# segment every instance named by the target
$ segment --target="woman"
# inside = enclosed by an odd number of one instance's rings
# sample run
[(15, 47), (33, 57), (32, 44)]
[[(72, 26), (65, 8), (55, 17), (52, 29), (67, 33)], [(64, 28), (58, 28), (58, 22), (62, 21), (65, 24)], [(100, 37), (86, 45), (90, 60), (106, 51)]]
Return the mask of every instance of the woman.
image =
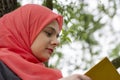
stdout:
[(57, 40), (58, 35), (59, 37), (59, 33), (62, 28), (62, 16), (52, 12), (52, 11), (45, 7), (39, 5), (33, 4), (29, 4), (24, 6), (23, 6), (8, 14), (7, 14), (0, 19), (0, 80), (56, 80), (60, 79), (61, 80), (90, 80), (87, 76), (83, 75), (78, 75), (78, 74), (66, 77), (67, 78), (62, 78), (62, 75), (60, 71), (58, 70), (52, 69), (45, 67), (43, 63), (47, 61), (50, 57), (55, 47), (58, 46), (59, 42)]

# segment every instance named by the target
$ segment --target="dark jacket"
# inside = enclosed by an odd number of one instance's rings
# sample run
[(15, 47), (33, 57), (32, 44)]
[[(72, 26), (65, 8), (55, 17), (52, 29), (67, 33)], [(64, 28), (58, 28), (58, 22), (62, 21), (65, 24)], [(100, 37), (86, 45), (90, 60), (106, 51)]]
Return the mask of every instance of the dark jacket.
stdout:
[(11, 69), (10, 71), (10, 67), (9, 69), (8, 66), (3, 63), (4, 62), (0, 61), (0, 80), (21, 80)]

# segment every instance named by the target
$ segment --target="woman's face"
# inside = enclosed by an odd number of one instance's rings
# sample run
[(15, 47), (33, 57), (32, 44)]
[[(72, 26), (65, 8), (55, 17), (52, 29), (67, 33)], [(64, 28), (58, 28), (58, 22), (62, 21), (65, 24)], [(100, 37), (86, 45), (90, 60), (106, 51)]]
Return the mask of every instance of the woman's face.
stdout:
[(56, 20), (52, 22), (45, 27), (38, 35), (31, 46), (31, 51), (32, 49), (33, 55), (34, 55), (41, 61), (45, 62), (46, 60), (47, 62), (53, 52), (53, 50), (54, 50), (57, 45), (58, 47), (59, 41), (57, 39), (59, 35), (59, 26)]

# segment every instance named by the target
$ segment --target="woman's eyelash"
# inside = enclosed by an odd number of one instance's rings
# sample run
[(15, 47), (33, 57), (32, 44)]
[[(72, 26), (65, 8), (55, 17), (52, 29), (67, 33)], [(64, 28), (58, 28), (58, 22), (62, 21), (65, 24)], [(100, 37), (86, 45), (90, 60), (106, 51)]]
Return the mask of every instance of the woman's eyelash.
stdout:
[[(44, 31), (47, 36), (50, 37), (55, 33), (48, 31)], [(57, 39), (60, 35), (58, 35), (60, 34), (56, 35)]]
[(46, 36), (51, 36), (53, 34), (51, 33), (46, 31), (44, 32), (48, 35)]

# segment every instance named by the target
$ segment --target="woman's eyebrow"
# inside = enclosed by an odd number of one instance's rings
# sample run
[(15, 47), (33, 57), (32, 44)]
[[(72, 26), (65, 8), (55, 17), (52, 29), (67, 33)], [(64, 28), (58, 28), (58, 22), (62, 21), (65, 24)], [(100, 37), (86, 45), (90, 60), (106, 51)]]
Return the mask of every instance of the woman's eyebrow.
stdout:
[(48, 28), (56, 32), (56, 30), (52, 27), (45, 27)]
[(52, 27), (46, 27), (46, 29), (50, 29), (56, 33), (58, 32)]

